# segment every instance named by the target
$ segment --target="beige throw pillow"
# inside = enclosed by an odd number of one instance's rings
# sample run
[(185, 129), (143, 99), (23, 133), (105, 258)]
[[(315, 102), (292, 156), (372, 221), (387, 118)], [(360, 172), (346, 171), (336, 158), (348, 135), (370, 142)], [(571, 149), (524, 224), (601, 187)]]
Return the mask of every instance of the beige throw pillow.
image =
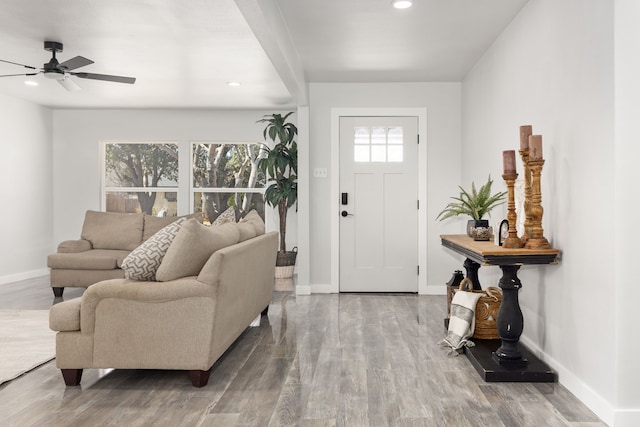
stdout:
[(239, 241), (241, 242), (257, 236), (255, 226), (250, 222), (240, 222), (236, 225), (239, 231)]
[(257, 235), (261, 235), (265, 233), (265, 224), (263, 220), (255, 209), (253, 209), (243, 218), (239, 221), (240, 223), (244, 222), (248, 222), (254, 225), (255, 230)]
[(208, 227), (193, 219), (189, 219), (184, 223), (171, 244), (156, 273), (156, 281), (168, 281), (187, 276), (197, 276), (213, 252), (239, 242), (239, 231), (236, 223), (229, 223), (214, 227)]

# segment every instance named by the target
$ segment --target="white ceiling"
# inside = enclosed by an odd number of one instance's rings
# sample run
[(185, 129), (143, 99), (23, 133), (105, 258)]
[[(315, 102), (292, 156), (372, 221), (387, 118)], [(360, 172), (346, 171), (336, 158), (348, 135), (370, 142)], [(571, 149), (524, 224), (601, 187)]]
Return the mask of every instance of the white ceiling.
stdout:
[[(40, 75), (35, 78), (40, 84), (36, 87), (25, 86), (23, 77), (0, 77), (0, 92), (54, 108), (283, 108), (306, 103), (305, 82), (374, 82), (461, 81), (471, 67), (528, 0), (417, 0), (410, 10), (394, 10), (390, 0), (109, 0), (87, 0), (72, 2), (60, 0), (3, 0), (0, 12), (0, 59), (40, 67), (52, 57), (43, 47), (44, 40), (62, 41), (65, 50), (56, 56), (61, 63), (80, 54), (96, 62), (75, 71), (137, 77), (134, 85), (74, 78), (82, 91), (68, 92), (55, 81)], [(20, 67), (0, 62), (0, 74), (12, 74), (30, 71)], [(229, 80), (242, 82), (240, 87), (228, 87)]]

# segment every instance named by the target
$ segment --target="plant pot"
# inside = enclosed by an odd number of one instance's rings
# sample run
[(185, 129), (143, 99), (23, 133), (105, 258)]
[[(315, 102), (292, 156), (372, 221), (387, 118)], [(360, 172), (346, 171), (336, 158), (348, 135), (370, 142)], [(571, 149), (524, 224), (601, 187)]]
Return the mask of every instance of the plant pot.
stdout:
[(474, 225), (471, 229), (471, 237), (476, 241), (487, 241), (491, 240), (493, 232), (492, 227), (489, 226), (488, 220), (476, 220)]
[(284, 279), (293, 277), (293, 274), (296, 260), (297, 252), (297, 247), (294, 247), (292, 251), (280, 252), (280, 250), (277, 254), (275, 274), (276, 279)]
[(281, 251), (277, 252), (276, 266), (290, 266), (295, 265), (297, 253), (297, 247), (294, 247), (292, 251), (281, 252)]
[(467, 221), (466, 232), (469, 237), (473, 237), (472, 230), (475, 225), (476, 221), (472, 219)]

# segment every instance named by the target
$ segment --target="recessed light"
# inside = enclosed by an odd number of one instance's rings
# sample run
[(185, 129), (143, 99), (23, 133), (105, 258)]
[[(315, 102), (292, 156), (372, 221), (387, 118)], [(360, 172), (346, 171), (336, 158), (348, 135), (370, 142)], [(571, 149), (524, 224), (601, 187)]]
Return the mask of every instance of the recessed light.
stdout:
[(30, 86), (38, 86), (39, 84), (39, 83), (33, 80), (28, 80), (24, 81), (24, 84)]
[(392, 3), (393, 6), (398, 9), (405, 9), (411, 7), (413, 2), (411, 1), (413, 0), (393, 0)]
[(229, 81), (231, 82), (227, 82), (227, 85), (229, 86), (238, 87), (236, 86), (241, 86), (241, 83), (239, 82)]

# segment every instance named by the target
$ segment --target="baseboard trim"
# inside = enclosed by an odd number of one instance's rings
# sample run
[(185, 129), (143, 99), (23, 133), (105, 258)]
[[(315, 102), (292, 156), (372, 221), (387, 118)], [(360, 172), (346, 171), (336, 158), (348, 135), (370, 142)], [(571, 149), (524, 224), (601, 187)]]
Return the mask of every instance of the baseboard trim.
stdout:
[(45, 276), (49, 274), (49, 268), (35, 270), (13, 274), (10, 275), (0, 276), (0, 285), (2, 285), (16, 282), (40, 277)]
[(420, 294), (425, 295), (446, 295), (447, 293), (446, 285), (438, 285), (436, 286), (427, 286), (425, 287), (425, 291)]
[(617, 427), (635, 427), (640, 425), (640, 409), (632, 409), (628, 410), (616, 409), (615, 414), (614, 423), (610, 425)]
[(630, 424), (618, 424), (616, 418), (616, 411), (611, 404), (572, 372), (555, 359), (547, 354), (530, 339), (523, 335), (520, 340), (525, 345), (539, 358), (547, 364), (558, 373), (558, 382), (564, 386), (593, 412), (604, 422), (608, 425), (617, 427), (619, 426), (635, 426), (640, 425), (637, 418), (633, 418), (637, 422)]
[(330, 284), (312, 284), (311, 287), (311, 293), (318, 294), (325, 294), (334, 293)]
[(311, 295), (311, 286), (307, 285), (297, 285), (296, 288), (296, 295)]

